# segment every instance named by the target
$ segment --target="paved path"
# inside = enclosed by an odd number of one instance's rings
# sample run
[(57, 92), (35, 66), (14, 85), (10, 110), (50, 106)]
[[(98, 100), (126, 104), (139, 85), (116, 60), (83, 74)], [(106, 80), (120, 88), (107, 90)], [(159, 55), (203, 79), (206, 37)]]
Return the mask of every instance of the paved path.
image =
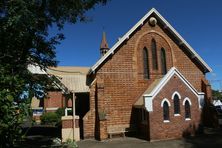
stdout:
[(142, 140), (135, 138), (124, 138), (126, 139), (120, 138), (110, 140), (101, 142), (93, 140), (88, 140), (82, 141), (77, 143), (79, 147), (80, 148), (169, 148), (180, 148), (181, 146), (184, 147), (184, 146), (187, 148), (192, 148), (192, 145), (188, 144), (185, 144), (183, 140), (175, 140), (156, 142), (150, 142), (143, 140)]
[(128, 138), (115, 138), (100, 142), (101, 141), (91, 140), (84, 140), (77, 143), (79, 147), (80, 148), (221, 148), (222, 146), (222, 130), (217, 130), (219, 131), (211, 131), (203, 135), (196, 137), (187, 138), (176, 140), (161, 141), (155, 142), (150, 142), (143, 140), (140, 139), (127, 137)]

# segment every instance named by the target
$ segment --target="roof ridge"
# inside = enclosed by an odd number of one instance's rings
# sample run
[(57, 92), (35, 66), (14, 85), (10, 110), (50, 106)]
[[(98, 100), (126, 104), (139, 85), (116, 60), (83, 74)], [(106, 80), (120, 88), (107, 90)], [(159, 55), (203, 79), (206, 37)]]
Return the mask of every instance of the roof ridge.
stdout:
[(151, 14), (155, 13), (158, 18), (169, 28), (169, 31), (175, 35), (178, 39), (179, 40), (183, 43), (184, 43), (185, 47), (195, 56), (200, 63), (207, 71), (207, 72), (211, 72), (212, 70), (207, 64), (194, 50), (182, 37), (165, 19), (164, 18), (155, 8), (153, 8), (145, 14), (128, 32), (114, 44), (110, 50), (102, 57), (90, 68), (89, 73), (90, 74), (96, 70), (99, 66), (99, 65), (103, 63), (106, 59), (107, 58), (114, 53), (117, 48), (126, 40), (130, 38), (129, 37), (140, 25), (144, 23), (144, 22)]

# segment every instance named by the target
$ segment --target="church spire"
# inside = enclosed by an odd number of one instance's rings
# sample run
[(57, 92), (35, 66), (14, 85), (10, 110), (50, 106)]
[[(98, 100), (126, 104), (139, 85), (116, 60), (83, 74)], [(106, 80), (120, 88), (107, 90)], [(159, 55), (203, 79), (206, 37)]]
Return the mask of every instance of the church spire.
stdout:
[(106, 53), (109, 49), (108, 44), (106, 38), (106, 34), (107, 33), (103, 32), (102, 41), (101, 40), (100, 50), (101, 56), (105, 55)]

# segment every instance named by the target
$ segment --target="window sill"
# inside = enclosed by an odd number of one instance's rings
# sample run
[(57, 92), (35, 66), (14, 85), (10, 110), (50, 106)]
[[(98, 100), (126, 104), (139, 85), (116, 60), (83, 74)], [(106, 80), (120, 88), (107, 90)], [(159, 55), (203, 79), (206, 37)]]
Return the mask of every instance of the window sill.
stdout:
[(191, 120), (191, 118), (185, 118), (186, 122), (187, 121)]
[(179, 114), (174, 114), (174, 116), (182, 116)]
[(165, 123), (169, 123), (171, 121), (167, 120), (162, 121)]

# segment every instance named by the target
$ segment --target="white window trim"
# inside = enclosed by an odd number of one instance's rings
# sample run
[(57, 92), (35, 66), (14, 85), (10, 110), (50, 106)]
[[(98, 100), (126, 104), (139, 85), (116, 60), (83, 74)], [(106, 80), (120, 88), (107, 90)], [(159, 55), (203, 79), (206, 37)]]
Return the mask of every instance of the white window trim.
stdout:
[(171, 99), (174, 100), (174, 96), (177, 95), (178, 95), (179, 99), (181, 99), (181, 94), (180, 96), (179, 92), (175, 91), (172, 95)]
[[(181, 100), (181, 96), (179, 92), (177, 91), (175, 91), (172, 95), (171, 99), (174, 100), (175, 95), (178, 95), (179, 100)], [(175, 114), (174, 112), (174, 116), (180, 116), (180, 114)]]
[[(191, 100), (187, 97), (183, 100), (183, 104), (182, 102), (183, 106), (185, 106), (185, 102), (188, 101), (190, 106), (192, 105)], [(191, 120), (191, 118), (185, 118), (185, 121), (187, 121)], [(191, 112), (191, 111), (190, 110), (190, 112)]]
[(169, 107), (171, 106), (171, 105), (168, 99), (166, 98), (164, 98), (161, 103), (161, 106), (162, 108), (165, 101), (167, 102)]
[(186, 101), (188, 101), (191, 107), (192, 104), (191, 101), (187, 96), (183, 101), (182, 105), (184, 106)]
[(162, 122), (167, 123), (171, 122), (169, 121), (171, 120), (165, 120)]
[[(164, 98), (161, 103), (161, 106), (162, 108), (165, 101), (167, 102), (169, 107), (171, 106), (171, 105), (168, 99), (166, 98)], [(170, 122), (170, 120), (163, 120), (164, 123), (166, 123)]]

